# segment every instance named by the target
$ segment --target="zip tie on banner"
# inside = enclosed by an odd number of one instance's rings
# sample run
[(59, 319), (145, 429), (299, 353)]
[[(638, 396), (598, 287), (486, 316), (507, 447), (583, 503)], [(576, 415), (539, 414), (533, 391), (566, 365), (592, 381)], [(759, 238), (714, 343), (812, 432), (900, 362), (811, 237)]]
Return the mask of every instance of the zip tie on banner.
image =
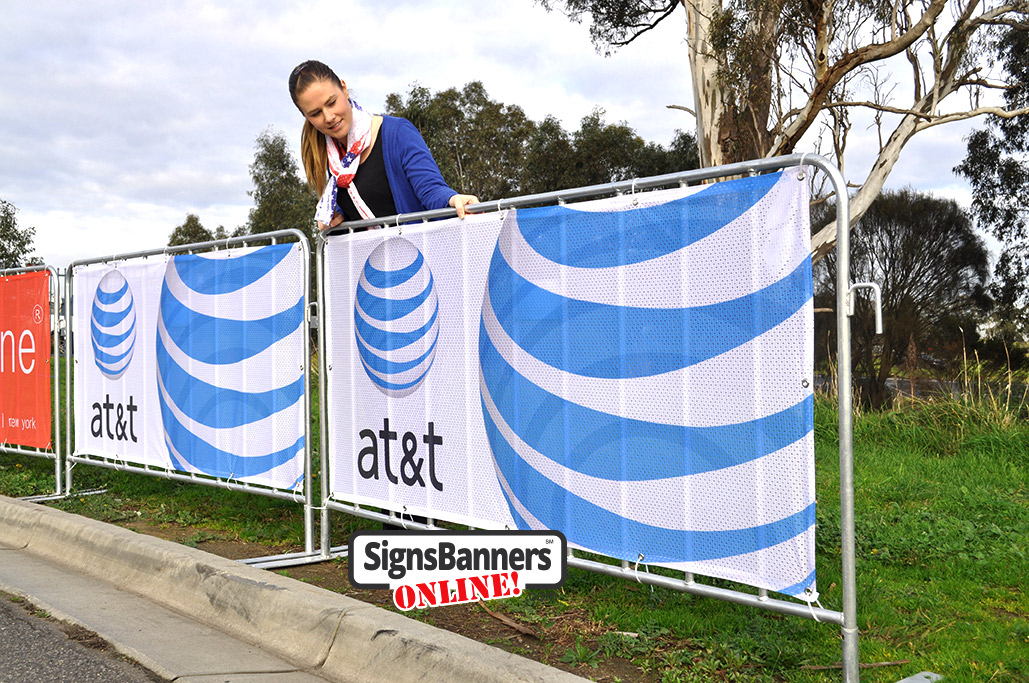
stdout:
[(635, 208), (639, 206), (639, 201), (636, 195), (636, 185), (637, 179), (635, 176), (632, 180), (631, 190), (631, 194), (633, 198), (632, 204)]
[(800, 171), (797, 176), (798, 180), (804, 180), (806, 176), (805, 172), (802, 170), (805, 164), (805, 160), (808, 153), (804, 152), (801, 156), (800, 162), (799, 163)]

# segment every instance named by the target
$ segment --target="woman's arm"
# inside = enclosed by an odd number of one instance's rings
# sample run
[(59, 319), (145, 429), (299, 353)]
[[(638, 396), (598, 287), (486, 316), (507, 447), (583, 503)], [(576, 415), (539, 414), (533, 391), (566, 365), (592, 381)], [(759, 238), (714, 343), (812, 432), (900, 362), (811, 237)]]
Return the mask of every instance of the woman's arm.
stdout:
[(458, 193), (447, 185), (430, 151), (421, 135), (413, 125), (405, 119), (395, 119), (398, 128), (396, 132), (404, 174), (422, 208), (428, 210), (449, 207), (457, 209), (459, 216), (464, 217), (466, 205), (479, 202), (476, 197)]

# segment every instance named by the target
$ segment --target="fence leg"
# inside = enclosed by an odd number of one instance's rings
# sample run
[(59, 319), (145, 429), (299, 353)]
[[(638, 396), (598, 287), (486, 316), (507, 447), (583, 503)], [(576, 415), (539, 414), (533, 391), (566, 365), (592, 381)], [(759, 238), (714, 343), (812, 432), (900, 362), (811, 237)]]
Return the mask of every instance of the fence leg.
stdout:
[(857, 683), (859, 679), (859, 660), (856, 589), (856, 557), (854, 501), (853, 425), (850, 305), (851, 295), (850, 266), (849, 204), (847, 200), (846, 185), (838, 169), (826, 167), (822, 169), (830, 176), (836, 191), (837, 206), (837, 321), (839, 409), (838, 424), (841, 510), (841, 537), (843, 610), (842, 649), (843, 680), (847, 683)]
[[(858, 683), (859, 679), (859, 662), (858, 629), (855, 627), (850, 627), (844, 626), (842, 630), (843, 639), (842, 648), (843, 680), (847, 683)], [(845, 614), (845, 619), (851, 615)]]
[(320, 550), (322, 559), (328, 559), (331, 557), (330, 516), (330, 509), (324, 504), (325, 499), (323, 496), (322, 500), (320, 528)]

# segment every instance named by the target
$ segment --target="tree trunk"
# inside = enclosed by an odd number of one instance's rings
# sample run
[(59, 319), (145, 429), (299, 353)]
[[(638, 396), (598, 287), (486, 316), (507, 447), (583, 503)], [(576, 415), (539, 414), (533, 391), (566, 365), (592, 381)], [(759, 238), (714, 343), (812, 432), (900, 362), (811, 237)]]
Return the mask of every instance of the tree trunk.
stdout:
[(718, 77), (718, 60), (708, 41), (712, 15), (721, 8), (719, 0), (681, 0), (687, 15), (688, 48), (693, 90), (700, 164), (704, 168), (726, 164), (719, 141), (725, 109)]
[[(722, 0), (680, 0), (687, 13), (688, 46), (697, 126), (697, 137), (702, 168), (762, 158), (773, 141), (769, 129), (769, 116), (774, 88), (772, 83), (775, 54), (774, 38), (780, 11), (779, 2), (773, 0), (767, 7), (753, 11), (746, 27), (735, 39), (733, 45), (738, 54), (728, 55), (717, 53), (710, 43), (712, 20), (722, 12)], [(740, 68), (732, 85), (725, 85), (723, 74)], [(740, 62), (731, 67), (734, 59)]]

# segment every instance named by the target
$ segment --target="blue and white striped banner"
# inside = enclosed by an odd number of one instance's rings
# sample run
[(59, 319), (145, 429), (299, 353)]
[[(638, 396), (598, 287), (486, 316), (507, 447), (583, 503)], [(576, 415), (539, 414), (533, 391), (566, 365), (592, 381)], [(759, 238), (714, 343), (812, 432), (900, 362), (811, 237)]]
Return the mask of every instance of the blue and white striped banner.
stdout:
[[(304, 254), (296, 243), (126, 261), (113, 268), (103, 264), (76, 271), (76, 325), (84, 324), (77, 310), (84, 294), (94, 299), (90, 322), (95, 363), (83, 363), (90, 350), (80, 349), (82, 334), (76, 335), (76, 406), (99, 404), (95, 419), (76, 419), (76, 452), (104, 455), (113, 454), (129, 462), (219, 477), (288, 490), (299, 489), (303, 478), (306, 419), (304, 392), (305, 279)], [(114, 316), (120, 320), (117, 337), (98, 326)], [(121, 330), (126, 320), (134, 323), (129, 333)], [(118, 343), (108, 351), (101, 342)]]
[[(333, 496), (490, 528), (557, 529), (575, 546), (634, 563), (659, 564), (814, 599), (813, 332), (808, 190), (797, 168), (751, 178), (457, 221), (333, 238), (328, 245), (329, 405)], [(431, 466), (442, 488), (404, 480), (403, 455), (409, 468)], [(407, 361), (369, 367), (369, 349)], [(428, 424), (443, 439), (427, 462)], [(406, 368), (415, 374), (393, 382), (388, 375)]]

